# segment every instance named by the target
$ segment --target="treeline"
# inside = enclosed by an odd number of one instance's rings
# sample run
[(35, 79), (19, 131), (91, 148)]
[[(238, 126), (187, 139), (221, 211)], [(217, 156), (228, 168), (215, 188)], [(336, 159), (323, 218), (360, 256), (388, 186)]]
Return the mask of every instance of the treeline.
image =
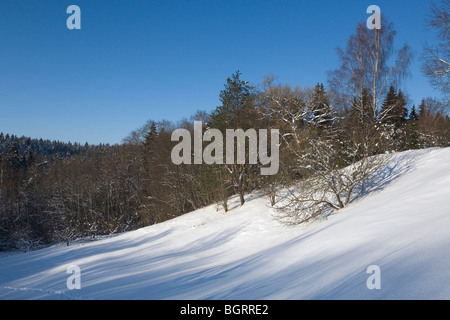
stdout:
[[(266, 82), (264, 89), (256, 90), (236, 74), (229, 78), (221, 95), (222, 105), (211, 113), (200, 112), (178, 123), (149, 121), (141, 128), (131, 133), (121, 145), (85, 146), (0, 135), (0, 243), (2, 248), (32, 248), (63, 241), (68, 243), (78, 237), (92, 237), (126, 231), (161, 222), (213, 203), (227, 210), (228, 198), (233, 195), (243, 195), (256, 189), (265, 190), (274, 205), (279, 185), (288, 185), (312, 175), (321, 161), (311, 159), (311, 149), (313, 142), (317, 147), (324, 143), (340, 156), (334, 159), (339, 168), (364, 157), (363, 142), (370, 142), (370, 154), (431, 147), (448, 147), (450, 140), (450, 122), (441, 103), (432, 99), (424, 99), (419, 107), (408, 110), (402, 92), (391, 87), (380, 110), (381, 120), (371, 119), (372, 135), (368, 141), (361, 137), (362, 120), (355, 107), (341, 110), (330, 109), (330, 96), (322, 85), (303, 89)], [(260, 165), (209, 164), (193, 165), (174, 165), (171, 160), (171, 150), (178, 141), (171, 141), (171, 134), (177, 128), (184, 128), (194, 132), (193, 120), (202, 120), (205, 129), (210, 128), (226, 129), (275, 128), (280, 129), (280, 170), (275, 176), (260, 175)]]
[[(276, 84), (273, 76), (267, 76), (260, 85), (255, 86), (242, 79), (240, 71), (230, 75), (219, 95), (221, 103), (211, 112), (199, 111), (190, 118), (174, 123), (167, 121), (149, 121), (139, 129), (131, 132), (121, 145), (106, 145), (94, 146), (45, 141), (0, 134), (0, 249), (21, 248), (25, 250), (63, 241), (67, 243), (78, 237), (93, 237), (132, 230), (164, 221), (211, 204), (228, 211), (228, 198), (236, 194), (243, 206), (245, 202), (244, 195), (254, 190), (264, 190), (272, 205), (276, 205), (280, 187), (310, 183), (304, 193), (297, 194), (289, 209), (302, 222), (319, 216), (326, 210), (339, 210), (351, 202), (355, 191), (364, 187), (365, 180), (380, 165), (370, 160), (374, 155), (411, 149), (434, 147), (448, 147), (450, 142), (450, 120), (448, 116), (448, 103), (430, 98), (424, 99), (419, 106), (409, 106), (407, 95), (400, 90), (400, 81), (406, 74), (412, 57), (408, 46), (393, 50), (393, 26), (384, 20), (382, 30), (369, 30), (362, 23), (350, 38), (346, 48), (337, 50), (341, 65), (329, 74), (328, 85), (318, 84), (313, 88)], [(171, 157), (172, 150), (180, 141), (172, 141), (172, 132), (181, 127), (194, 134), (193, 123), (197, 120), (203, 123), (203, 131), (214, 128), (226, 136), (226, 129), (277, 129), (279, 133), (279, 169), (276, 175), (261, 175), (262, 163), (250, 164), (249, 143), (245, 145), (245, 163), (211, 164), (173, 164)], [(354, 169), (349, 174), (339, 170), (351, 164)], [(203, 148), (213, 142), (203, 141)], [(221, 147), (225, 150), (227, 146), (226, 140)], [(186, 156), (194, 158), (194, 153)]]
[[(73, 213), (70, 193), (72, 189), (71, 179), (76, 180), (78, 184), (82, 183), (72, 168), (76, 161), (84, 162), (99, 156), (111, 147), (107, 145), (92, 146), (87, 144), (83, 145), (23, 137), (0, 133), (0, 248), (29, 248), (64, 240), (77, 236), (76, 229), (72, 227), (70, 223), (78, 223), (72, 215)], [(91, 170), (87, 175), (93, 174)]]

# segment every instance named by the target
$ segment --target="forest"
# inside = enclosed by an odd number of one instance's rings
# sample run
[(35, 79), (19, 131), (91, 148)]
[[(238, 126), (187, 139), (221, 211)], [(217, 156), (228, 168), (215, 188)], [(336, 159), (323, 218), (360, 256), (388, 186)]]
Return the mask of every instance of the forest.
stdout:
[[(447, 52), (426, 46), (423, 54), (424, 72), (436, 88), (442, 90), (444, 99), (424, 97), (419, 105), (411, 105), (407, 94), (400, 89), (408, 76), (410, 63), (415, 58), (408, 45), (394, 49), (395, 30), (392, 23), (383, 20), (383, 28), (370, 30), (364, 23), (358, 24), (345, 47), (337, 50), (340, 65), (328, 73), (328, 82), (304, 87), (276, 83), (276, 76), (269, 74), (258, 84), (247, 82), (240, 71), (234, 71), (224, 82), (224, 88), (218, 93), (221, 104), (210, 111), (201, 110), (176, 122), (150, 120), (124, 138), (123, 143), (115, 145), (92, 145), (45, 140), (0, 133), (0, 250), (17, 249), (30, 250), (62, 242), (68, 245), (77, 237), (93, 238), (133, 230), (165, 221), (211, 204), (228, 211), (228, 199), (232, 196), (239, 196), (241, 206), (245, 204), (244, 194), (261, 189), (275, 207), (281, 189), (301, 186), (300, 192), (282, 209), (290, 223), (301, 223), (347, 206), (380, 165), (372, 156), (414, 149), (450, 146), (450, 126), (448, 92), (448, 35), (442, 29), (448, 28), (448, 21), (442, 24), (442, 15), (435, 15), (429, 22), (436, 30), (437, 37), (447, 44)], [(277, 129), (279, 133), (279, 169), (276, 175), (261, 175), (262, 163), (174, 164), (171, 160), (171, 151), (178, 142), (171, 138), (175, 129), (182, 128), (194, 133), (194, 121), (203, 121), (203, 131), (214, 128), (223, 133), (228, 129)], [(341, 170), (352, 165), (350, 172)], [(449, 8), (436, 8), (437, 13)], [(246, 156), (248, 161), (249, 151), (247, 145)]]

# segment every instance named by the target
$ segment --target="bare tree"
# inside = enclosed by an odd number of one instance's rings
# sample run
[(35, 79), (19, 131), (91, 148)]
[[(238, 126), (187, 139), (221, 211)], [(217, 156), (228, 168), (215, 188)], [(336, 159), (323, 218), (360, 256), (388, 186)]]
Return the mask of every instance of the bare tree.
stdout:
[(420, 146), (424, 148), (431, 147), (448, 147), (450, 144), (450, 120), (447, 112), (448, 104), (433, 98), (423, 99), (419, 107), (420, 111), (419, 116), (418, 127), (419, 135), (420, 133), (419, 142)]
[(331, 213), (347, 206), (356, 199), (366, 193), (366, 186), (371, 183), (377, 172), (389, 160), (386, 155), (380, 156), (366, 157), (359, 161), (351, 164), (345, 168), (341, 168), (342, 159), (338, 151), (334, 147), (327, 143), (316, 142), (312, 143), (310, 153), (304, 154), (304, 167), (312, 172), (309, 177), (300, 181), (292, 187), (288, 188), (288, 194), (285, 200), (278, 203), (276, 207), (280, 213), (278, 217), (283, 223), (290, 224), (297, 224), (311, 221), (326, 216)]
[(268, 121), (270, 121), (272, 126), (278, 129), (283, 143), (298, 157), (301, 157), (302, 146), (305, 140), (305, 136), (309, 130), (308, 125), (313, 125), (320, 122), (314, 114), (313, 94), (313, 90), (309, 88), (302, 89), (299, 87), (292, 88), (288, 85), (283, 86), (279, 85), (273, 86), (270, 82), (266, 84), (267, 88), (260, 95), (260, 100), (258, 108), (259, 113)]
[(434, 46), (427, 43), (424, 46), (423, 63), (422, 68), (424, 73), (430, 80), (434, 87), (440, 89), (444, 94), (448, 95), (450, 91), (450, 82), (449, 78), (450, 72), (450, 0), (441, 0), (439, 5), (432, 3), (430, 7), (431, 13), (427, 21), (427, 26), (435, 31), (439, 42)]
[[(272, 85), (273, 77), (267, 77), (264, 83), (266, 89), (259, 94), (258, 111), (269, 124), (270, 126), (279, 130), (281, 145), (280, 161), (282, 164), (280, 172), (275, 176), (264, 179), (262, 188), (269, 197), (272, 206), (274, 206), (276, 201), (276, 196), (281, 190), (280, 186), (292, 184), (295, 179), (305, 176), (309, 174), (303, 165), (305, 154), (310, 142), (322, 136), (327, 136), (332, 124), (336, 119), (333, 109), (324, 97), (325, 93), (322, 86), (316, 86), (316, 91), (310, 88), (303, 89), (299, 87), (292, 88), (288, 85)], [(320, 93), (323, 99), (319, 99), (318, 92), (318, 88), (321, 88)]]
[[(385, 157), (372, 157), (368, 150), (377, 142), (370, 139), (360, 139), (351, 135), (360, 134), (361, 128), (350, 128), (347, 117), (342, 119), (338, 117), (333, 107), (324, 103), (321, 109), (317, 109), (317, 96), (309, 89), (302, 90), (298, 88), (292, 89), (288, 86), (273, 86), (269, 82), (259, 105), (259, 110), (262, 115), (274, 122), (270, 125), (278, 126), (284, 148), (282, 152), (291, 154), (295, 159), (296, 170), (300, 174), (299, 179), (283, 182), (289, 194), (274, 206), (280, 213), (279, 217), (284, 223), (295, 224), (309, 221), (345, 207), (366, 191), (365, 187), (375, 173), (385, 162)], [(271, 198), (271, 204), (274, 204), (273, 190), (269, 188), (268, 193)], [(316, 117), (322, 117), (325, 121)]]
[[(329, 84), (331, 89), (336, 97), (335, 102), (347, 107), (352, 105), (363, 115), (368, 109), (373, 120), (377, 119), (379, 108), (388, 89), (391, 86), (397, 87), (400, 82), (408, 75), (408, 69), (413, 55), (408, 45), (404, 44), (400, 50), (396, 51), (391, 64), (388, 63), (391, 59), (394, 52), (393, 42), (396, 34), (392, 23), (383, 17), (382, 29), (369, 30), (364, 22), (359, 23), (355, 34), (350, 37), (345, 50), (338, 48), (337, 51), (341, 64), (340, 68), (329, 73)], [(370, 104), (366, 102), (368, 96), (370, 100)]]

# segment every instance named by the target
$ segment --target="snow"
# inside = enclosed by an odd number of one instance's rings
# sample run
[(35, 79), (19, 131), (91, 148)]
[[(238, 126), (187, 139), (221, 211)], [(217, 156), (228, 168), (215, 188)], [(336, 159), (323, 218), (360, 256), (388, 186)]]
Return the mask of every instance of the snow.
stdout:
[[(96, 241), (79, 240), (69, 246), (61, 245), (26, 253), (4, 254), (0, 257), (0, 299), (248, 299), (252, 300), (273, 299), (277, 300), (294, 299), (450, 299), (450, 211), (448, 203), (450, 196), (450, 148), (411, 151), (395, 154), (386, 170), (387, 177), (376, 190), (322, 221), (293, 227), (284, 226), (274, 219), (278, 212), (269, 207), (269, 200), (257, 192), (247, 196), (245, 206), (239, 207), (239, 197), (232, 199), (229, 212), (217, 211), (215, 204), (169, 221), (134, 231), (102, 238)], [(66, 285), (68, 277), (67, 268), (72, 265), (80, 266), (81, 289), (69, 290)], [(368, 289), (366, 283), (371, 274), (366, 272), (371, 264), (380, 267), (381, 289)]]

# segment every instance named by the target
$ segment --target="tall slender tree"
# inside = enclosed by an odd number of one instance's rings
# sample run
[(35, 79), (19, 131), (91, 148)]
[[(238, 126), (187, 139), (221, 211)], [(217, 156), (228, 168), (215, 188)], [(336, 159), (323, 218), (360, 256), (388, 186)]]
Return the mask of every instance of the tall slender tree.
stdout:
[[(222, 104), (212, 113), (209, 127), (219, 129), (224, 135), (227, 129), (239, 129), (246, 130), (252, 127), (253, 118), (251, 113), (255, 110), (254, 106), (256, 95), (255, 88), (246, 81), (240, 79), (241, 73), (238, 71), (226, 80), (225, 88), (220, 93), (220, 100)], [(232, 187), (239, 196), (241, 205), (245, 203), (244, 197), (249, 170), (249, 165), (245, 164), (239, 164), (235, 162), (232, 164), (224, 164), (225, 169), (228, 173), (228, 187)], [(238, 147), (234, 143), (235, 152)], [(224, 143), (226, 148), (226, 143)]]
[(372, 118), (376, 120), (382, 101), (390, 86), (397, 87), (400, 82), (407, 76), (410, 63), (413, 55), (408, 45), (404, 44), (399, 50), (394, 51), (394, 40), (396, 33), (392, 23), (383, 17), (382, 24), (384, 28), (369, 30), (364, 22), (359, 23), (356, 30), (356, 33), (349, 38), (346, 49), (337, 49), (338, 56), (341, 63), (340, 68), (329, 73), (329, 85), (339, 103), (348, 106), (355, 102), (360, 102), (355, 107), (364, 115), (366, 106), (362, 104), (365, 100), (364, 96), (369, 95), (371, 100), (369, 104)]
[(418, 116), (416, 110), (415, 105), (413, 105), (411, 110), (409, 114), (408, 120), (411, 121), (416, 121), (418, 120)]
[(324, 128), (328, 127), (332, 124), (333, 118), (333, 113), (329, 98), (327, 93), (324, 88), (324, 85), (321, 83), (315, 86), (313, 95), (312, 96), (312, 117), (311, 122), (320, 128)]
[(448, 97), (450, 94), (450, 0), (440, 0), (439, 4), (433, 3), (430, 6), (431, 14), (427, 20), (427, 25), (430, 29), (434, 30), (437, 37), (437, 44), (435, 45), (425, 44), (424, 48), (422, 69), (425, 75), (427, 76), (434, 87), (439, 89)]
[(406, 99), (402, 91), (400, 89), (397, 94), (395, 87), (391, 86), (384, 100), (380, 111), (379, 118), (385, 123), (394, 124), (396, 128), (399, 128), (402, 124), (406, 122), (408, 114), (408, 110), (406, 107), (407, 104)]

